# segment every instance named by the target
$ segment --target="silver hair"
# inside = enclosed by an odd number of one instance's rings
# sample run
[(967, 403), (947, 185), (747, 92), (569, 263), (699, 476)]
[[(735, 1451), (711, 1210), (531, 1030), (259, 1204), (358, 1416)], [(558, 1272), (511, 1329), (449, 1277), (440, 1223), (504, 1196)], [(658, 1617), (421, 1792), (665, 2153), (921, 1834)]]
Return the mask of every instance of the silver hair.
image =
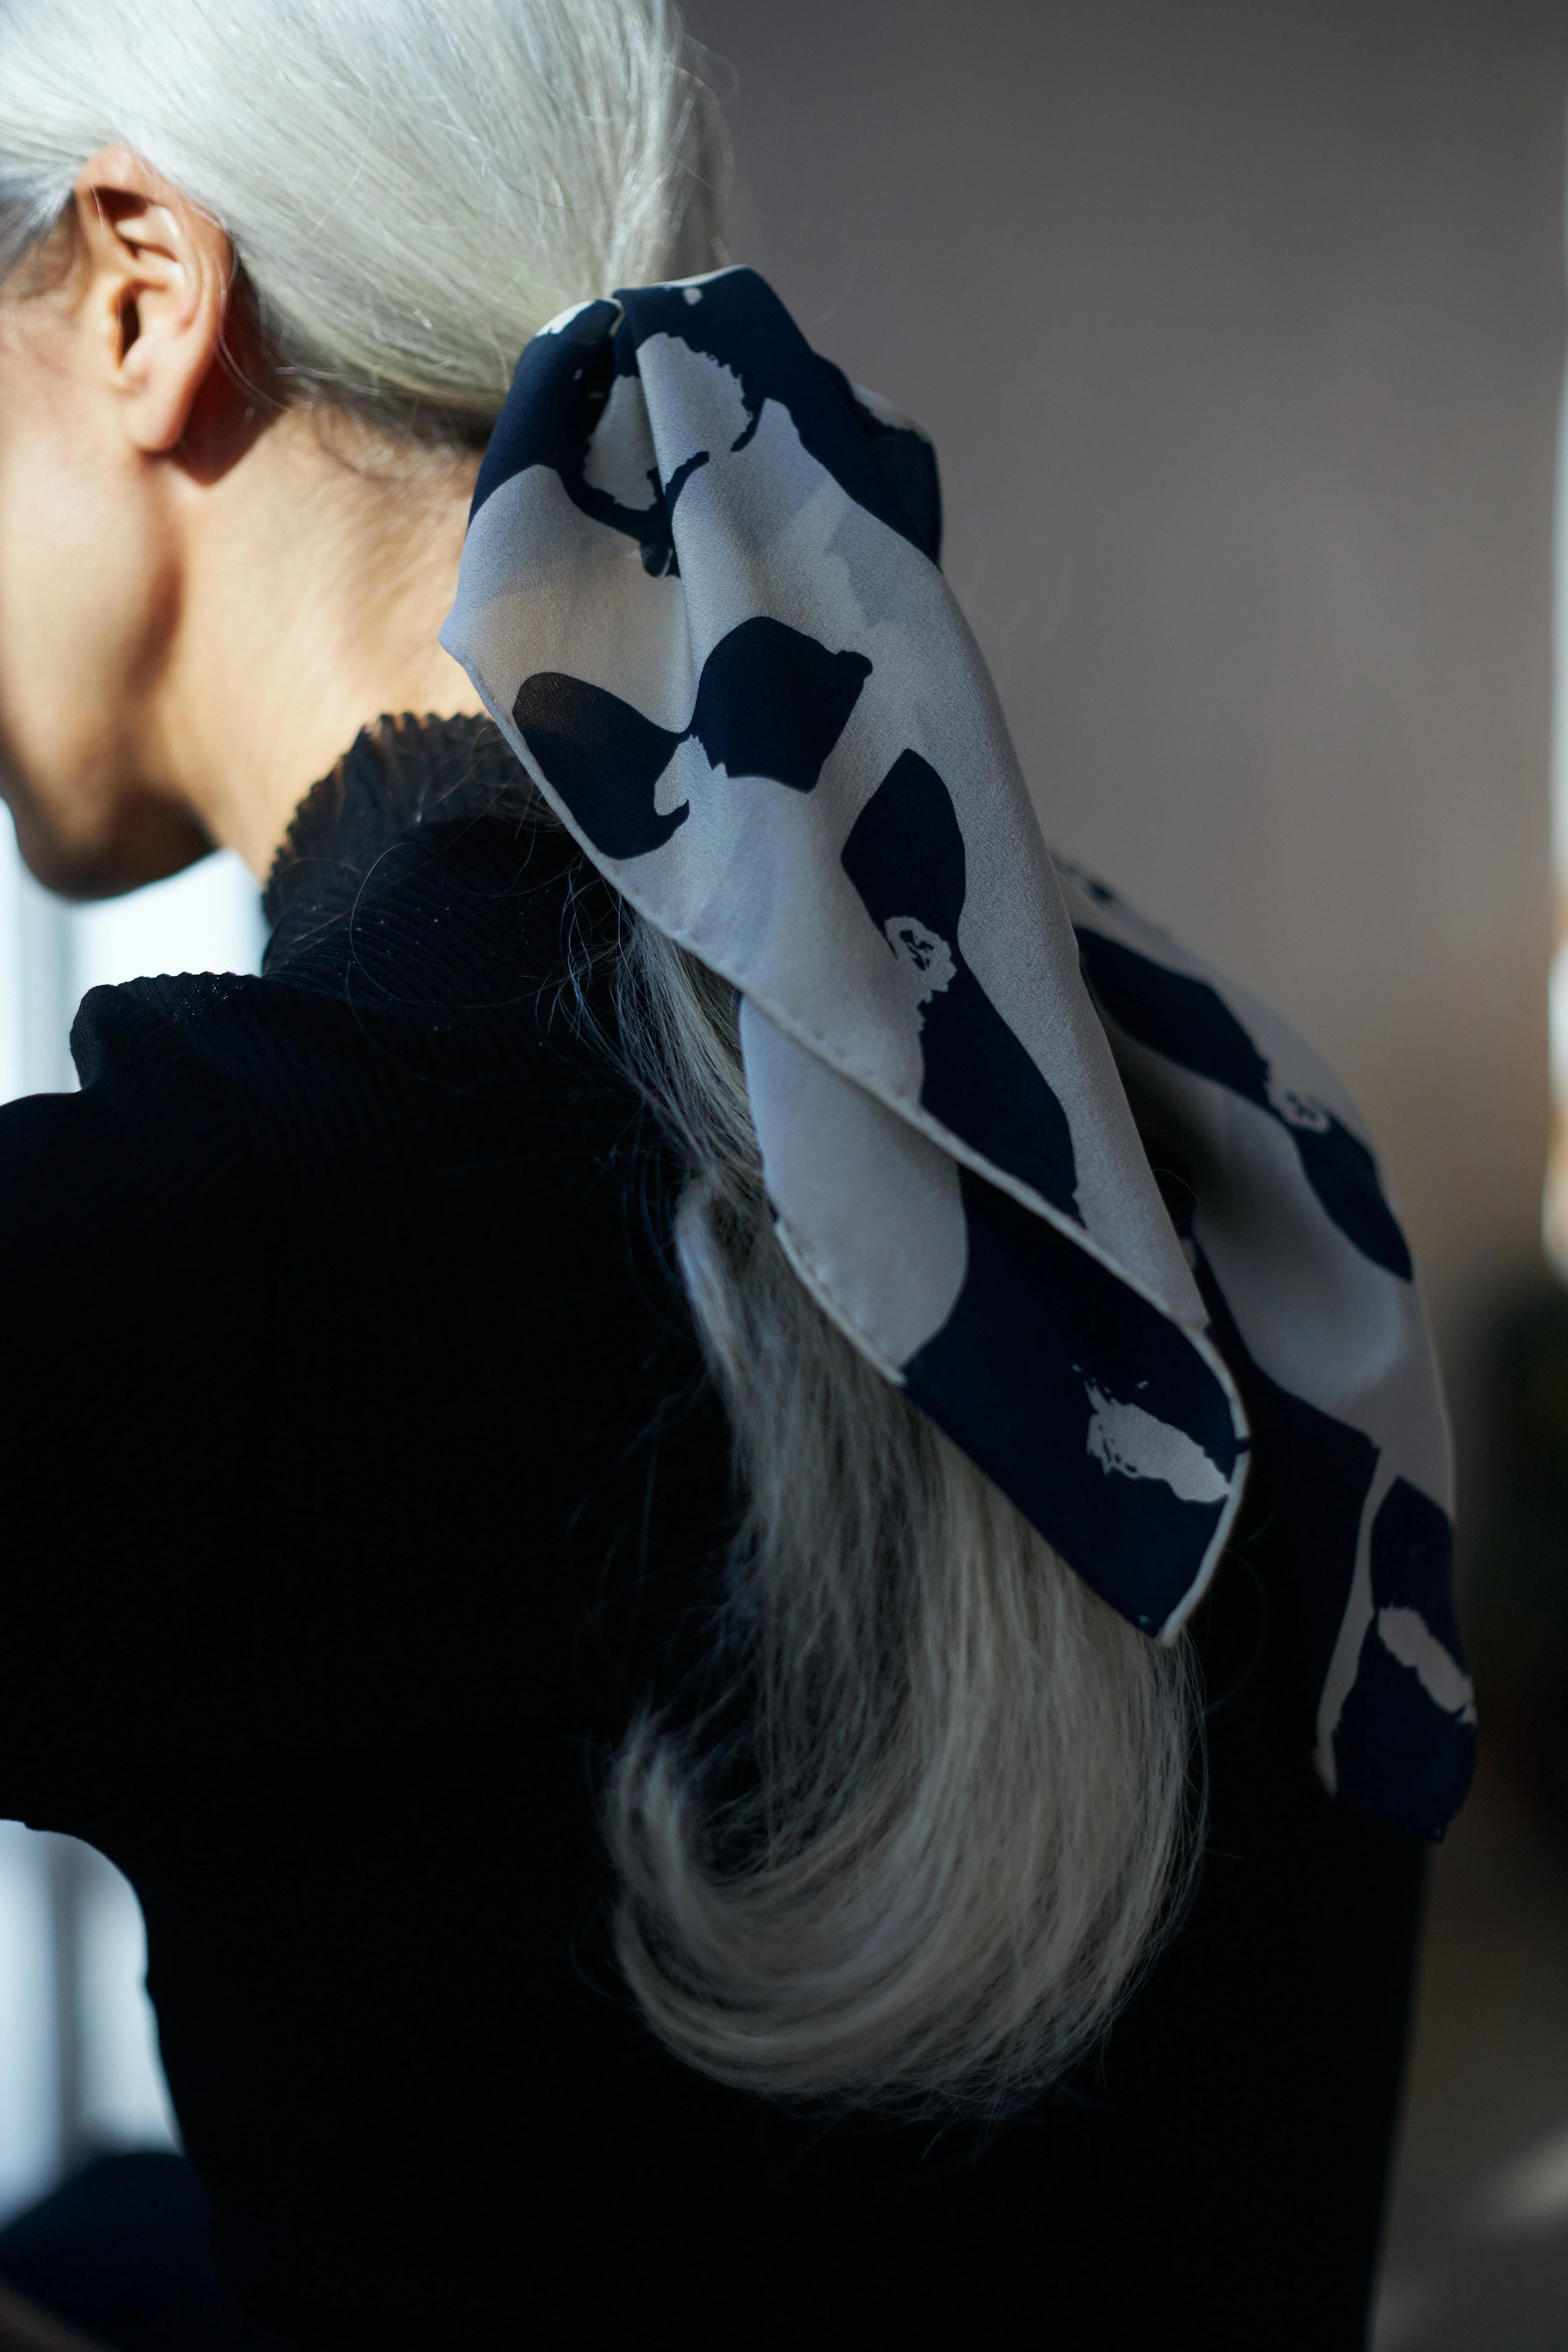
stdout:
[(99, 0), (5, 0), (0, 8), (0, 204), (13, 252), (23, 250), (62, 215), (81, 163), (107, 144), (132, 147), (224, 227), (258, 306), (263, 331), (286, 382), (404, 423), (486, 431), (501, 405), (521, 343), (565, 307), (588, 296), (710, 266), (721, 165), (717, 111), (668, 0), (160, 0), (153, 11)]
[(732, 1754), (641, 1715), (616, 1764), (608, 1817), (623, 1891), (617, 1918), (618, 1955), (646, 2012), (671, 2048), (711, 2074), (760, 2091), (909, 2106), (1004, 2108), (1062, 2072), (1101, 2032), (1177, 1913), (1196, 1851), (1189, 1655), (1141, 1635), (1091, 1592), (984, 1475), (827, 1320), (794, 1274), (774, 1234), (745, 1088), (731, 991), (645, 921), (630, 925), (619, 987), (618, 1035), (691, 1169), (675, 1220), (677, 1258), (710, 1370), (728, 1407), (747, 1511), (731, 1559), (728, 1605), (752, 1709), (742, 1789), (729, 1793)]
[[(616, 1937), (622, 1966), (652, 2027), (680, 2057), (721, 2080), (775, 2095), (930, 2107), (1003, 2107), (1058, 2074), (1101, 2032), (1179, 1909), (1196, 1849), (1194, 1685), (1185, 1648), (1159, 1649), (1097, 1599), (977, 1469), (827, 1322), (793, 1275), (772, 1231), (728, 988), (628, 912), (617, 963), (619, 1045), (687, 1158), (674, 1248), (701, 1345), (730, 1415), (746, 1510), (730, 1562), (722, 1648), (746, 1721), (742, 1765), (712, 1716), (682, 1725), (645, 1709), (613, 1765), (604, 1820), (621, 1888)], [(299, 396), (373, 414), (397, 433), (480, 437), (496, 417), (521, 344), (574, 299), (712, 264), (720, 146), (714, 110), (668, 0), (164, 0), (150, 14), (104, 0), (0, 0), (0, 236), (14, 258), (60, 218), (80, 164), (100, 145), (131, 145), (210, 213), (228, 233), (278, 365)]]

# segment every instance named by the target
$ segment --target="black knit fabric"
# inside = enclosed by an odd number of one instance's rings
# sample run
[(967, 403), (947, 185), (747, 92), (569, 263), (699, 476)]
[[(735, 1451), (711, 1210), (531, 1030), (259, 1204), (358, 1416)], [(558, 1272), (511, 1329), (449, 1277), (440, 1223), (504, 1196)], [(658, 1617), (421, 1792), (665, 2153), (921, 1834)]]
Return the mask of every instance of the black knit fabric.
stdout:
[(6, 1573), (0, 1582), (0, 1808), (92, 1841), (128, 1872), (144, 1906), (163, 2054), (188, 2152), (211, 2196), (226, 2290), (275, 2343), (290, 2347), (798, 2344), (1359, 2345), (1394, 2105), (1419, 1871), (1415, 1846), (1321, 1796), (1274, 1672), (1267, 1468), (1255, 1487), (1254, 1533), (1203, 1613), (1213, 1832), (1196, 1907), (1100, 2058), (1035, 2111), (990, 2130), (792, 2116), (703, 2081), (658, 2049), (618, 1982), (607, 1945), (608, 1874), (595, 1821), (603, 1769), (639, 1701), (679, 1702), (707, 1654), (732, 1508), (726, 1435), (668, 1258), (678, 1168), (606, 1052), (616, 908), (562, 832), (531, 812), (500, 739), (480, 722), (400, 722), (366, 734), (301, 807), (267, 896), (274, 937), (262, 977), (151, 979), (88, 996), (72, 1034), (82, 1091), (0, 1109)]

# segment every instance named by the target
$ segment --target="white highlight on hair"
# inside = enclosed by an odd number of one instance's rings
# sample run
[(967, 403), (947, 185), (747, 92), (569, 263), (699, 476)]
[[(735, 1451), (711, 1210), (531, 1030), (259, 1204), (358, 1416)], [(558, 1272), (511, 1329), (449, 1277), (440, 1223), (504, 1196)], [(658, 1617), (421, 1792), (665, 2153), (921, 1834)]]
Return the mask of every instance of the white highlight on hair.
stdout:
[(689, 57), (669, 0), (160, 0), (149, 10), (102, 0), (4, 0), (0, 7), (0, 202), (16, 252), (61, 215), (82, 163), (106, 144), (132, 147), (223, 226), (258, 302), (264, 331), (287, 379), (397, 420), (487, 430), (500, 407), (521, 344), (566, 306), (613, 289), (712, 266), (720, 159), (714, 107)]
[[(731, 1563), (724, 1645), (747, 1716), (744, 1768), (718, 1731), (639, 1716), (613, 1769), (605, 1822), (623, 1889), (616, 1932), (622, 1964), (652, 2026), (682, 2058), (724, 2081), (774, 2095), (934, 2106), (1004, 2105), (1059, 2072), (1101, 2032), (1178, 1907), (1195, 1843), (1188, 1769), (1194, 1707), (1184, 1650), (1160, 1650), (1095, 1598), (978, 1471), (826, 1320), (783, 1256), (763, 1195), (729, 991), (647, 927), (628, 921), (621, 972), (623, 1044), (690, 1159), (676, 1244), (700, 1339), (731, 1416), (747, 1511)], [(0, 263), (21, 255), (59, 219), (85, 159), (111, 142), (138, 150), (226, 228), (293, 396), (355, 409), (414, 437), (482, 437), (498, 413), (521, 344), (566, 306), (620, 285), (696, 272), (715, 263), (716, 121), (668, 0), (0, 0)], [(916, 958), (928, 993), (944, 975)]]
[(1135, 1632), (1071, 1573), (1011, 1504), (825, 1317), (791, 1270), (773, 1232), (748, 1107), (730, 989), (646, 924), (632, 926), (621, 991), (620, 1034), (693, 1170), (678, 1212), (678, 1260), (710, 1367), (730, 1412), (748, 1510), (731, 1565), (730, 1612), (752, 1714), (743, 1787), (721, 1790), (731, 1756), (644, 1715), (616, 1763), (608, 1821), (624, 1890), (616, 1937), (623, 1966), (654, 2026), (679, 2054), (723, 2080), (768, 2093), (921, 2105), (1002, 2107), (1058, 2074), (1101, 2032), (1176, 1910), (1193, 1853), (1188, 1659)]

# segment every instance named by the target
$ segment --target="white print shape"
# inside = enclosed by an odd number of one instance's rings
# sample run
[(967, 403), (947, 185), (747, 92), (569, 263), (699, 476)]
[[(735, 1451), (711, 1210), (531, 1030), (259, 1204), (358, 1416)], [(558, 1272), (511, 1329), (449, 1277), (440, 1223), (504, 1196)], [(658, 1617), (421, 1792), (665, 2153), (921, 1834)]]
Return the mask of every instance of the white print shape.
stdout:
[(579, 316), (593, 306), (595, 302), (603, 298), (590, 297), (567, 308), (543, 325), (538, 331), (542, 335), (552, 335), (562, 332)]
[(1271, 1066), (1266, 1083), (1266, 1091), (1272, 1108), (1291, 1126), (1319, 1133), (1328, 1132), (1331, 1122), (1330, 1114), (1311, 1097), (1300, 1092), (1286, 1083)]
[(956, 975), (956, 964), (949, 942), (913, 917), (889, 917), (883, 927), (889, 945), (901, 965), (914, 977), (917, 1003), (923, 1006), (932, 996), (945, 991)]
[(1474, 1695), (1470, 1680), (1443, 1644), (1439, 1643), (1419, 1613), (1408, 1606), (1387, 1606), (1378, 1612), (1377, 1629), (1384, 1646), (1400, 1664), (1415, 1672), (1428, 1696), (1444, 1711), (1468, 1722), (1475, 1720)]
[(861, 1087), (832, 1070), (771, 1022), (750, 997), (742, 997), (740, 1022), (743, 1062), (768, 1193), (779, 1215), (778, 1237), (816, 1296), (844, 1329), (892, 1377), (947, 1323), (963, 1288), (968, 1263), (968, 1241), (957, 1167), (945, 1152)]
[(1205, 1452), (1184, 1432), (1157, 1419), (1140, 1406), (1107, 1397), (1093, 1382), (1086, 1382), (1087, 1394), (1094, 1409), (1088, 1434), (1088, 1451), (1106, 1470), (1131, 1477), (1161, 1479), (1184, 1501), (1210, 1504), (1222, 1500), (1230, 1491), (1229, 1483)]
[(584, 476), (589, 486), (608, 495), (622, 506), (634, 510), (648, 510), (655, 505), (657, 462), (640, 386), (630, 375), (617, 376), (589, 445)]

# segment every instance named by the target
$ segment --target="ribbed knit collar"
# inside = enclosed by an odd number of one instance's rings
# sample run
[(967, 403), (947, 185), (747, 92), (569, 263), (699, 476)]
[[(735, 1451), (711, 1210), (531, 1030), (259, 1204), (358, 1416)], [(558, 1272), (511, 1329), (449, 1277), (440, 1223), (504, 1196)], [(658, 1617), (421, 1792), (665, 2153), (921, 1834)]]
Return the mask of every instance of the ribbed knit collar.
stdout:
[(269, 872), (262, 900), (265, 920), (273, 931), (302, 896), (324, 901), (352, 891), (388, 847), (427, 823), (492, 813), (527, 802), (532, 792), (515, 758), (492, 723), (480, 717), (422, 718), (385, 715), (365, 730), (300, 803)]

